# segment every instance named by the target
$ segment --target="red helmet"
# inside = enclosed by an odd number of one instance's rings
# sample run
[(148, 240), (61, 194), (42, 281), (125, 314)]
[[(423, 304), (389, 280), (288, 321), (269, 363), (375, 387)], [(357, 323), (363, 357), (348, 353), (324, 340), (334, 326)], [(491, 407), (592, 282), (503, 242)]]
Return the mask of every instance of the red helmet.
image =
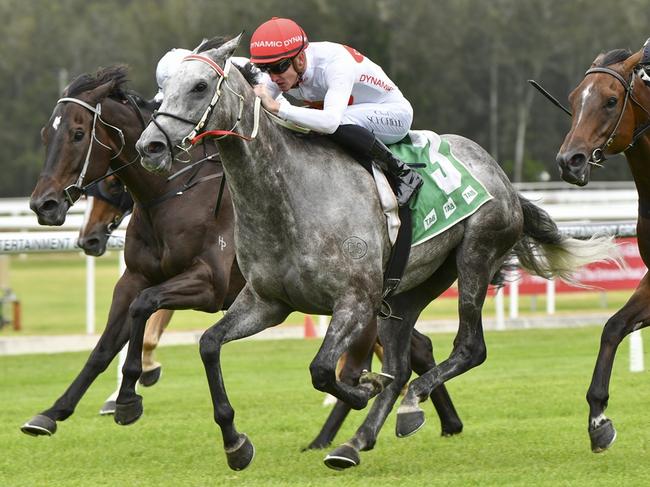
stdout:
[(274, 63), (282, 59), (294, 57), (302, 51), (308, 44), (308, 39), (303, 29), (296, 23), (292, 20), (283, 18), (273, 17), (272, 19), (259, 26), (252, 35), (250, 43), (250, 62), (257, 64), (267, 64)]

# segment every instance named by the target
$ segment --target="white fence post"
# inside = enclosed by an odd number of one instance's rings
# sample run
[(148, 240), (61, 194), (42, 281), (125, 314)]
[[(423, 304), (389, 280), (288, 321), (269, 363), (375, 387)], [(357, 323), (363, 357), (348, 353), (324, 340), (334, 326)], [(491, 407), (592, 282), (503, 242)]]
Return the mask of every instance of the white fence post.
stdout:
[(94, 257), (86, 256), (86, 333), (90, 335), (95, 333), (95, 262)]
[(629, 368), (630, 372), (640, 372), (644, 371), (644, 353), (642, 336), (641, 334), (641, 330), (636, 330), (629, 335), (630, 349), (630, 361)]
[(548, 315), (554, 314), (556, 310), (555, 295), (555, 279), (548, 279), (546, 282), (546, 298), (547, 296), (546, 311)]
[(496, 289), (495, 297), (496, 319), (495, 330), (505, 330), (504, 305), (504, 287), (500, 287)]

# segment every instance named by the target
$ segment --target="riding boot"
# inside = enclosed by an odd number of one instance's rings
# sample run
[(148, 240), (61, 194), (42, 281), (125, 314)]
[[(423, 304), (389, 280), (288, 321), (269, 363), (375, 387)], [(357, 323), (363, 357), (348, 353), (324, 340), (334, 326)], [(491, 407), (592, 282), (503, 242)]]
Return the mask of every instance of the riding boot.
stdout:
[(399, 159), (393, 156), (389, 149), (371, 132), (363, 127), (350, 124), (343, 124), (330, 137), (351, 153), (368, 171), (372, 174), (370, 160), (375, 160), (379, 165), (394, 181), (396, 188), (396, 194), (399, 206), (406, 206), (411, 198), (417, 191), (422, 183), (420, 176)]
[(380, 140), (376, 138), (370, 150), (370, 156), (381, 168), (392, 176), (395, 184), (395, 190), (398, 203), (400, 207), (408, 205), (410, 200), (417, 192), (423, 182), (422, 178), (404, 162), (398, 158), (394, 156), (391, 152)]

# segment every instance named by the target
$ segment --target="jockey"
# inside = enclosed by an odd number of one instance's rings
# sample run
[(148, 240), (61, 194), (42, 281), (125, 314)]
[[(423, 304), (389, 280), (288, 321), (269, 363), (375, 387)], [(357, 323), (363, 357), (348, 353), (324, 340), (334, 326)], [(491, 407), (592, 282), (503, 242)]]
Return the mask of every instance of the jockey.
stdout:
[[(405, 206), (423, 183), (421, 178), (402, 161), (394, 156), (385, 145), (398, 142), (406, 136), (412, 123), (413, 111), (409, 102), (379, 66), (352, 48), (332, 42), (309, 42), (303, 29), (292, 20), (274, 17), (257, 28), (250, 41), (250, 61), (270, 77), (271, 81), (255, 87), (255, 92), (266, 109), (284, 119), (321, 133), (331, 134), (335, 140), (364, 161), (373, 160), (392, 177), (399, 206)], [(286, 93), (306, 103), (307, 107), (293, 106), (281, 94)]]

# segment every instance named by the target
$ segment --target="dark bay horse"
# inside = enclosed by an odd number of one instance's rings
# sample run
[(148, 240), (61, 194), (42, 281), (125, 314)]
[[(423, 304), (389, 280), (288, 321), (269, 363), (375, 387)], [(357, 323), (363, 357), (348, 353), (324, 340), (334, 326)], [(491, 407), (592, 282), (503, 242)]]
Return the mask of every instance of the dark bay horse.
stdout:
[[(57, 422), (70, 416), (87, 388), (106, 367), (128, 339), (130, 320), (135, 320), (140, 327), (155, 308), (192, 308), (210, 312), (227, 307), (245, 284), (234, 260), (232, 206), (227, 185), (220, 191), (221, 165), (211, 161), (215, 153), (212, 144), (194, 149), (191, 154), (194, 160), (210, 158), (194, 167), (179, 163), (174, 167), (185, 175), (171, 180), (151, 174), (133, 161), (138, 159), (134, 145), (153, 109), (141, 99), (125, 91), (126, 70), (122, 67), (114, 67), (75, 79), (64, 94), (65, 99), (74, 98), (85, 104), (69, 101), (58, 103), (42, 133), (46, 149), (46, 162), (32, 197), (31, 205), (42, 224), (61, 225), (71, 204), (69, 184), (80, 182), (80, 173), (86, 172), (81, 182), (91, 186), (111, 168), (127, 186), (136, 203), (127, 231), (126, 256), (127, 271), (116, 286), (107, 326), (81, 373), (55, 405), (30, 420), (21, 428), (28, 434), (54, 434)], [(363, 368), (369, 368), (370, 353), (376, 340), (376, 331), (369, 329), (367, 334), (351, 345), (341, 378), (355, 384)], [(431, 398), (440, 417), (443, 436), (459, 433), (463, 426), (444, 386), (432, 391)], [(412, 351), (413, 370), (423, 374), (434, 365), (430, 339), (414, 331)], [(330, 444), (350, 408), (338, 402), (320, 433), (310, 444), (311, 449)], [(164, 328), (160, 326), (150, 333), (145, 333), (142, 370), (147, 373), (147, 360)], [(101, 120), (96, 120), (96, 110), (101, 106)], [(121, 194), (122, 188), (114, 188), (115, 194)]]
[[(609, 256), (613, 246), (610, 239), (595, 239), (585, 243), (561, 236), (548, 214), (517, 194), (498, 164), (478, 144), (457, 135), (444, 135), (457, 158), (462, 159), (493, 197), (474, 214), (438, 236), (412, 248), (405, 274), (396, 293), (388, 299), (394, 315), (378, 321), (378, 334), (385, 351), (381, 375), (362, 376), (358, 384), (348, 384), (336, 379), (336, 360), (376, 317), (381, 307), (383, 275), (390, 251), (384, 216), (371, 175), (326, 137), (298, 137), (259, 112), (252, 88), (240, 70), (232, 68), (230, 59), (241, 38), (202, 43), (165, 84), (165, 100), (137, 144), (146, 167), (161, 174), (172, 170), (175, 157), (206, 129), (215, 135), (232, 196), (235, 214), (235, 236), (238, 262), (247, 283), (224, 318), (204, 333), (199, 343), (214, 407), (214, 419), (221, 429), (228, 465), (237, 471), (250, 465), (255, 449), (246, 434), (237, 431), (219, 363), (223, 344), (246, 337), (282, 322), (291, 311), (333, 315), (325, 337), (310, 367), (313, 386), (361, 410), (376, 395), (368, 416), (352, 438), (325, 457), (326, 466), (338, 469), (359, 465), (359, 451), (372, 449), (383, 423), (411, 373), (408, 353), (412, 328), (421, 310), (458, 279), (460, 325), (450, 357), (410, 383), (397, 415), (397, 436), (407, 436), (421, 427), (425, 417), (418, 404), (444, 382), (482, 363), (486, 357), (481, 312), (490, 282), (500, 278), (504, 262), (513, 250), (522, 265), (536, 275), (568, 278), (579, 265)], [(125, 374), (132, 374), (120, 392), (118, 404), (130, 405), (138, 398), (130, 386), (137, 378), (138, 349), (129, 349)], [(349, 239), (353, 239), (364, 252), (350, 250)], [(129, 419), (136, 420), (143, 410), (136, 408)], [(132, 341), (137, 343), (138, 328), (132, 328)]]
[(106, 246), (110, 235), (121, 223), (124, 218), (132, 212), (134, 203), (132, 198), (127, 189), (117, 176), (113, 174), (98, 182), (86, 191), (88, 196), (87, 201), (87, 208), (84, 223), (79, 232), (78, 244), (88, 256), (102, 256), (106, 251)]
[[(29, 203), (42, 225), (61, 225), (75, 196), (81, 194), (79, 188), (104, 176), (109, 169), (117, 171), (136, 203), (127, 231), (125, 252), (126, 270), (116, 285), (106, 327), (81, 372), (54, 405), (28, 421), (21, 429), (28, 434), (54, 434), (56, 423), (69, 417), (86, 390), (98, 375), (103, 372), (128, 339), (131, 326), (143, 326), (154, 311), (161, 309), (195, 309), (212, 313), (229, 306), (243, 286), (243, 279), (235, 262), (232, 207), (227, 186), (220, 192), (223, 171), (214, 150), (207, 145), (192, 152), (194, 160), (205, 160), (173, 179), (162, 178), (142, 170), (134, 145), (153, 109), (147, 103), (123, 90), (127, 75), (125, 67), (112, 67), (97, 73), (78, 77), (67, 89), (42, 132), (46, 153), (44, 166)], [(138, 344), (130, 343), (130, 347), (142, 348), (142, 337)], [(217, 209), (217, 197), (223, 200)], [(178, 170), (189, 166), (178, 164)]]
[[(626, 50), (615, 50), (598, 56), (587, 71), (584, 78), (571, 93), (569, 98), (573, 111), (571, 127), (557, 155), (557, 162), (560, 168), (562, 180), (582, 187), (589, 182), (591, 168), (602, 164), (609, 154), (624, 153), (635, 182), (639, 198), (637, 233), (639, 251), (645, 265), (650, 268), (650, 144), (650, 89), (638, 75), (639, 64), (643, 59), (643, 50), (633, 54)], [(589, 407), (588, 427), (592, 451), (601, 452), (609, 448), (616, 438), (616, 431), (611, 420), (604, 414), (609, 398), (609, 386), (613, 364), (618, 346), (627, 335), (650, 324), (650, 276), (646, 274), (626, 304), (606, 322), (602, 332), (600, 347), (590, 385), (586, 396)]]
[[(98, 257), (105, 253), (108, 240), (113, 231), (118, 227), (126, 216), (132, 213), (134, 204), (132, 197), (124, 185), (115, 174), (111, 174), (86, 189), (87, 199), (87, 207), (84, 222), (79, 232), (78, 244), (87, 255)], [(146, 387), (154, 385), (159, 379), (161, 374), (161, 364), (155, 360), (155, 349), (165, 328), (169, 323), (173, 314), (172, 310), (157, 310), (147, 322), (143, 343), (143, 355), (142, 359), (143, 369), (139, 382)], [(114, 413), (117, 390), (106, 399), (100, 410), (101, 415)]]

